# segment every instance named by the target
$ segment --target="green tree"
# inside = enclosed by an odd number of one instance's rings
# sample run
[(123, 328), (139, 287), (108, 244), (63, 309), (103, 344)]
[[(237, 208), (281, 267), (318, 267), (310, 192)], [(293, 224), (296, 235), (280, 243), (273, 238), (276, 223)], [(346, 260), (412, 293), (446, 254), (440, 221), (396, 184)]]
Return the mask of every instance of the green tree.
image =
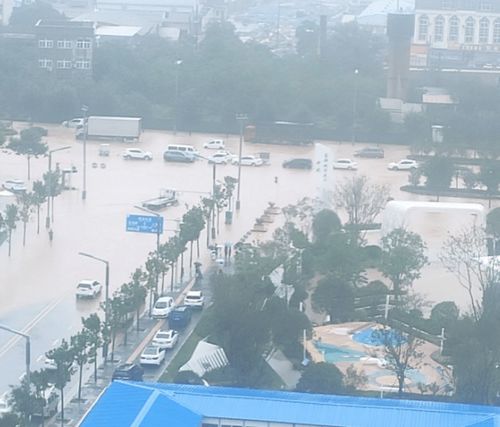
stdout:
[(133, 275), (131, 282), (123, 285), (122, 290), (125, 298), (130, 301), (131, 307), (136, 313), (136, 326), (138, 332), (140, 329), (140, 310), (144, 303), (146, 298), (147, 292), (146, 288), (141, 284), (143, 275), (141, 270), (136, 270)]
[(500, 182), (500, 166), (498, 162), (487, 164), (481, 166), (480, 172), (478, 175), (479, 181), (486, 187), (486, 191), (488, 195), (489, 199), (489, 207), (491, 207), (491, 197), (498, 193)]
[(436, 192), (437, 197), (437, 201), (439, 201), (440, 194), (445, 190), (449, 189), (451, 181), (455, 172), (455, 166), (449, 158), (444, 156), (433, 156), (422, 165), (422, 174), (427, 178), (425, 183), (426, 187)]
[(497, 238), (500, 238), (500, 207), (499, 207), (492, 209), (487, 215), (487, 224), (486, 231)]
[(19, 417), (15, 413), (9, 412), (10, 413), (5, 413), (0, 416), (0, 427), (17, 427), (20, 425), (21, 421)]
[(431, 313), (430, 319), (440, 328), (444, 328), (448, 329), (458, 321), (459, 315), (459, 310), (455, 303), (451, 301), (444, 301), (437, 304), (432, 308)]
[(333, 232), (339, 232), (342, 226), (341, 222), (338, 216), (334, 211), (327, 209), (323, 209), (314, 215), (313, 220), (312, 226), (313, 234), (315, 241), (323, 241)]
[(8, 240), (8, 255), (10, 258), (11, 254), (12, 231), (16, 228), (16, 224), (19, 219), (19, 211), (17, 205), (13, 204), (10, 204), (6, 206), (4, 219), (4, 223), (7, 230)]
[(380, 265), (380, 270), (384, 276), (391, 281), (395, 298), (396, 304), (400, 303), (400, 298), (405, 289), (411, 286), (413, 282), (421, 276), (421, 269), (426, 265), (428, 261), (425, 254), (426, 246), (419, 235), (401, 228), (397, 228), (382, 238), (382, 257)]
[(43, 182), (39, 180), (33, 182), (32, 203), (36, 207), (37, 217), (37, 235), (40, 231), (40, 208), (42, 204), (46, 201), (46, 188)]
[(14, 9), (10, 21), (10, 25), (14, 27), (19, 27), (32, 28), (40, 19), (49, 20), (65, 20), (66, 17), (53, 8), (50, 4), (42, 1), (38, 1), (28, 4), (24, 4), (20, 7)]
[(340, 394), (344, 393), (343, 375), (341, 371), (333, 364), (322, 362), (318, 363), (310, 363), (303, 372), (296, 387), (296, 391), (309, 393), (330, 394)]
[(354, 312), (354, 300), (355, 294), (353, 286), (349, 283), (341, 280), (333, 275), (329, 275), (318, 282), (317, 286), (312, 295), (312, 301), (316, 309), (326, 313), (330, 316), (330, 320), (335, 323), (339, 323), (352, 320)]
[(94, 382), (97, 383), (97, 364), (98, 352), (99, 348), (103, 345), (102, 328), (102, 323), (99, 317), (95, 312), (86, 318), (82, 318), (83, 332), (84, 330), (88, 340), (88, 361), (93, 364), (94, 368)]
[(33, 193), (25, 192), (20, 195), (19, 200), (20, 201), (19, 218), (22, 222), (23, 226), (23, 246), (25, 246), (26, 240), (26, 233), (27, 223), (29, 222), (33, 208), (33, 203), (34, 197)]
[(35, 390), (35, 395), (36, 399), (35, 406), (36, 413), (42, 414), (42, 419), (45, 415), (45, 409), (47, 405), (47, 401), (45, 397), (45, 392), (50, 386), (50, 375), (47, 369), (42, 369), (40, 370), (31, 372), (30, 378)]
[(28, 426), (30, 417), (34, 413), (36, 404), (36, 395), (28, 384), (26, 376), (24, 376), (21, 381), (21, 384), (17, 386), (12, 386), (9, 402), (12, 406), (15, 414), (23, 417), (20, 420), (22, 426)]
[(54, 382), (55, 387), (60, 391), (61, 423), (64, 424), (64, 388), (70, 380), (74, 370), (73, 364), (74, 360), (74, 352), (69, 343), (63, 339), (59, 347), (51, 350), (46, 353), (47, 358), (52, 359), (56, 366)]
[(23, 155), (27, 157), (28, 173), (28, 181), (31, 177), (31, 157), (36, 157), (47, 154), (48, 148), (47, 144), (41, 142), (41, 136), (37, 128), (28, 128), (20, 131), (20, 137), (12, 137), (10, 141), (7, 145), (7, 148), (19, 155)]
[(82, 381), (83, 372), (83, 368), (88, 361), (89, 357), (90, 337), (88, 334), (86, 329), (84, 329), (75, 335), (70, 338), (70, 342), (72, 353), (73, 351), (74, 359), (78, 366), (78, 401), (81, 401)]

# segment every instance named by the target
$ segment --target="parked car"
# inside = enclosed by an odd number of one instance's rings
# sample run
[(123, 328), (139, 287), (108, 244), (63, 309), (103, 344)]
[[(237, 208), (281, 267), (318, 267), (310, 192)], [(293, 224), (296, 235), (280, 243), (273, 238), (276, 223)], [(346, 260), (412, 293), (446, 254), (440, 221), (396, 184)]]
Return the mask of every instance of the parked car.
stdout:
[(152, 345), (158, 347), (162, 349), (170, 349), (175, 347), (179, 337), (179, 333), (176, 331), (171, 329), (169, 330), (159, 330), (155, 335), (152, 341)]
[[(241, 165), (244, 166), (259, 166), (263, 165), (263, 159), (259, 157), (252, 155), (246, 155), (241, 157)], [(237, 165), (239, 164), (239, 160), (240, 159), (236, 158), (232, 160), (233, 165)]]
[(216, 140), (212, 140), (206, 143), (204, 143), (203, 147), (207, 149), (216, 149), (218, 150), (223, 149), (225, 148), (225, 144), (223, 140), (217, 139)]
[(312, 160), (303, 158), (295, 158), (297, 159), (293, 159), (286, 161), (283, 162), (283, 166), (284, 168), (303, 169), (312, 169)]
[(162, 348), (152, 345), (148, 345), (143, 351), (140, 357), (140, 365), (153, 365), (160, 366), (165, 358), (165, 352)]
[(112, 376), (112, 380), (122, 380), (139, 381), (143, 381), (143, 375), (144, 371), (140, 366), (134, 363), (125, 363), (119, 365), (114, 371)]
[(181, 305), (183, 306), (179, 306), (170, 312), (169, 319), (169, 329), (180, 330), (186, 327), (190, 323), (191, 319), (191, 308), (185, 305)]
[(191, 163), (195, 161), (195, 157), (192, 154), (180, 151), (174, 151), (168, 150), (164, 152), (163, 157), (165, 161)]
[(419, 165), (415, 160), (407, 159), (403, 159), (398, 162), (393, 162), (389, 163), (388, 168), (390, 170), (410, 170), (415, 169), (419, 167)]
[(184, 305), (189, 307), (198, 308), (202, 309), (204, 305), (204, 297), (202, 291), (189, 291), (186, 295), (184, 299)]
[(73, 119), (66, 121), (62, 122), (62, 125), (69, 128), (74, 128), (83, 127), (84, 123), (84, 119), (82, 118), (73, 118)]
[(6, 180), (3, 184), (3, 188), (14, 193), (21, 193), (27, 191), (27, 188), (23, 180), (17, 179), (9, 179), (11, 180)]
[(131, 159), (148, 160), (152, 160), (153, 158), (152, 153), (138, 148), (128, 148), (122, 154), (123, 158), (127, 160)]
[(45, 369), (49, 371), (53, 371), (57, 370), (57, 366), (55, 361), (54, 360), (54, 359), (47, 357), (45, 357), (43, 363), (43, 369)]
[(152, 310), (152, 318), (167, 318), (175, 306), (174, 298), (167, 296), (158, 298)]
[(208, 163), (213, 164), (226, 164), (229, 162), (231, 162), (232, 158), (230, 154), (226, 152), (222, 151), (213, 154), (212, 156), (208, 157)]
[(378, 147), (365, 147), (356, 151), (354, 154), (355, 157), (372, 158), (384, 158), (384, 151), (382, 148)]
[(83, 280), (78, 283), (76, 293), (76, 298), (95, 298), (100, 295), (102, 289), (102, 285), (98, 281), (94, 280)]
[(358, 164), (350, 159), (339, 159), (333, 162), (333, 169), (340, 169), (353, 170), (357, 170), (358, 168)]

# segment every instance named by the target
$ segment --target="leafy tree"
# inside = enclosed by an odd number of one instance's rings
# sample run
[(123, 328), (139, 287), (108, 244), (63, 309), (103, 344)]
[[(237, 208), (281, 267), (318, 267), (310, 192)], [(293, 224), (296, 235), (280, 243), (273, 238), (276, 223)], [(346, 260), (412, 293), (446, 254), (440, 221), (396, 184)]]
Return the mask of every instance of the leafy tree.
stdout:
[(332, 322), (339, 323), (351, 320), (354, 312), (354, 290), (352, 285), (334, 276), (330, 275), (320, 280), (312, 296), (312, 300), (315, 307), (320, 311), (328, 313)]
[(380, 270), (385, 277), (389, 278), (393, 286), (396, 303), (399, 303), (402, 292), (407, 288), (411, 286), (413, 282), (421, 276), (421, 269), (426, 265), (428, 261), (425, 253), (426, 247), (419, 235), (401, 228), (397, 228), (382, 238), (382, 257), (380, 265)]
[(47, 352), (46, 356), (54, 361), (56, 366), (54, 386), (60, 391), (61, 411), (61, 419), (64, 420), (64, 389), (68, 382), (69, 382), (74, 371), (73, 363), (74, 359), (74, 352), (69, 343), (63, 339), (60, 346)]
[(50, 386), (50, 375), (47, 369), (40, 370), (31, 372), (30, 378), (33, 385), (35, 389), (36, 404), (36, 408), (42, 415), (42, 419), (45, 415), (45, 408), (47, 405), (47, 401), (45, 397), (45, 392)]
[(498, 238), (500, 238), (500, 207), (498, 207), (493, 209), (488, 213), (487, 218), (487, 226), (486, 231), (490, 234)]
[(344, 376), (344, 385), (347, 392), (353, 392), (362, 388), (368, 383), (368, 377), (364, 370), (357, 371), (353, 364), (347, 367), (346, 372)]
[(489, 205), (491, 208), (491, 196), (497, 194), (499, 189), (500, 181), (500, 166), (497, 161), (496, 163), (492, 163), (481, 166), (480, 172), (478, 175), (479, 180), (482, 184), (486, 186), (486, 191), (489, 197)]
[(47, 144), (41, 142), (41, 136), (37, 128), (28, 128), (21, 131), (20, 137), (12, 137), (7, 146), (7, 148), (19, 155), (24, 155), (27, 157), (28, 171), (28, 180), (30, 180), (31, 170), (30, 165), (31, 157), (36, 157), (47, 154), (48, 148)]
[(433, 156), (422, 165), (422, 173), (426, 178), (425, 186), (436, 192), (438, 201), (441, 192), (449, 188), (450, 184), (455, 172), (455, 168), (451, 160), (445, 156)]
[(371, 184), (366, 176), (355, 176), (345, 180), (336, 190), (335, 198), (337, 207), (345, 210), (348, 215), (348, 224), (358, 231), (360, 226), (367, 224), (371, 224), (384, 207), (389, 197), (389, 190), (387, 186), (382, 186), (375, 184)]
[(97, 355), (98, 349), (102, 346), (103, 342), (102, 331), (102, 326), (103, 326), (99, 317), (95, 312), (86, 318), (82, 318), (83, 331), (84, 331), (88, 339), (88, 361), (94, 365), (94, 382), (97, 382)]
[(84, 329), (75, 335), (71, 337), (70, 342), (72, 353), (73, 351), (74, 359), (78, 366), (78, 401), (81, 401), (82, 381), (83, 369), (84, 365), (88, 362), (89, 358), (89, 345), (90, 337), (88, 334), (86, 329)]
[(33, 207), (33, 200), (34, 198), (33, 193), (25, 192), (21, 194), (19, 199), (20, 203), (19, 218), (23, 224), (23, 246), (25, 246), (26, 240), (26, 232), (27, 224), (30, 219)]
[(33, 182), (32, 203), (36, 207), (37, 215), (37, 235), (40, 231), (40, 209), (41, 205), (45, 202), (47, 197), (46, 190), (45, 186), (43, 182), (39, 180)]
[(402, 396), (404, 389), (406, 374), (409, 369), (414, 369), (419, 366), (422, 355), (417, 349), (424, 343), (413, 335), (405, 334), (397, 330), (384, 327), (373, 332), (377, 338), (382, 344), (382, 350), (386, 363), (385, 368), (394, 373), (398, 382), (398, 392), (400, 397)]
[(24, 4), (20, 7), (14, 8), (9, 24), (14, 27), (19, 27), (32, 28), (40, 19), (49, 20), (66, 20), (65, 16), (56, 10), (48, 3), (41, 1), (36, 1), (32, 3)]
[(22, 378), (20, 385), (16, 386), (12, 386), (10, 398), (10, 402), (16, 415), (22, 415), (22, 426), (28, 426), (30, 417), (34, 413), (36, 404), (36, 396), (28, 384), (26, 376)]
[(314, 239), (318, 241), (326, 239), (332, 232), (337, 232), (341, 230), (342, 225), (340, 220), (338, 216), (334, 211), (327, 209), (323, 209), (314, 215), (312, 227), (313, 231)]
[(309, 393), (332, 394), (340, 394), (344, 392), (343, 375), (341, 371), (333, 364), (322, 362), (318, 363), (310, 363), (303, 372), (296, 387), (296, 391)]
[(432, 308), (431, 313), (431, 320), (439, 327), (448, 329), (458, 321), (459, 315), (459, 310), (455, 303), (451, 301), (444, 301), (437, 304)]
[(11, 412), (9, 413), (5, 413), (0, 416), (0, 427), (17, 427), (20, 425), (21, 421), (17, 414)]
[(146, 288), (141, 284), (142, 278), (142, 271), (136, 270), (133, 275), (132, 282), (123, 285), (122, 290), (125, 298), (129, 300), (132, 308), (136, 313), (136, 321), (137, 331), (141, 330), (140, 329), (140, 310), (143, 305), (146, 298), (147, 292)]
[(8, 256), (11, 257), (11, 250), (12, 232), (16, 227), (16, 223), (19, 219), (19, 211), (17, 205), (13, 204), (10, 204), (6, 206), (4, 219), (4, 223), (7, 230), (8, 238)]

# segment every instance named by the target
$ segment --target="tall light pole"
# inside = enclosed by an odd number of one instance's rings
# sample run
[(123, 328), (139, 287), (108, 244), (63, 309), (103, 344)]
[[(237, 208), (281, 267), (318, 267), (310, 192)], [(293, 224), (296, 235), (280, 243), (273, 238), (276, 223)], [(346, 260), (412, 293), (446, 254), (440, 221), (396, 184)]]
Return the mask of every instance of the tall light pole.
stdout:
[[(78, 254), (95, 260), (101, 262), (105, 264), (105, 329), (107, 333), (109, 324), (109, 263), (108, 261), (90, 254), (82, 252), (79, 252)], [(103, 346), (103, 356), (106, 362), (108, 351), (108, 343), (106, 340)]]
[(0, 324), (0, 330), (4, 330), (6, 331), (22, 337), (26, 340), (25, 352), (26, 374), (27, 391), (29, 395), (31, 378), (30, 377), (30, 356), (31, 352), (30, 347), (30, 336), (22, 332), (8, 327)]
[(356, 123), (357, 109), (358, 87), (358, 80), (359, 70), (355, 68), (354, 73), (354, 93), (353, 97), (352, 114), (352, 123), (351, 142), (353, 146), (356, 141)]
[(88, 130), (88, 126), (87, 117), (88, 107), (84, 104), (81, 109), (81, 110), (83, 114), (83, 129), (84, 133), (83, 138), (83, 183), (82, 196), (82, 200), (86, 200), (86, 192), (87, 194), (86, 187), (86, 150)]
[(236, 210), (240, 210), (240, 199), (241, 177), (241, 162), (242, 154), (243, 134), (244, 126), (248, 118), (246, 114), (237, 114), (235, 119), (239, 122), (240, 128), (239, 151), (238, 160), (238, 174), (237, 191)]
[(47, 230), (50, 226), (50, 200), (52, 193), (52, 186), (53, 188), (52, 179), (52, 153), (59, 151), (66, 150), (71, 148), (71, 146), (66, 146), (54, 149), (48, 151), (48, 162), (47, 187), (47, 201), (46, 224)]
[(180, 65), (184, 62), (181, 60), (177, 60), (175, 64), (175, 101), (174, 122), (174, 135), (176, 135), (177, 131), (178, 108), (179, 88), (179, 71)]

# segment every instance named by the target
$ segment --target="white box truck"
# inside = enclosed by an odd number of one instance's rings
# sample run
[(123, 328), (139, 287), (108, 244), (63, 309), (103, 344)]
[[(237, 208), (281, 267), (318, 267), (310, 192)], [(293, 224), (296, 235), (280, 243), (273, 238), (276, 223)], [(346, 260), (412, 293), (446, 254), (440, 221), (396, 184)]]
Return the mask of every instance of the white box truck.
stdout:
[[(142, 119), (134, 117), (116, 117), (94, 116), (87, 117), (87, 138), (90, 139), (104, 138), (115, 139), (119, 139), (125, 141), (133, 141), (138, 140), (142, 131)], [(77, 128), (76, 139), (84, 139), (85, 131), (85, 126)]]

